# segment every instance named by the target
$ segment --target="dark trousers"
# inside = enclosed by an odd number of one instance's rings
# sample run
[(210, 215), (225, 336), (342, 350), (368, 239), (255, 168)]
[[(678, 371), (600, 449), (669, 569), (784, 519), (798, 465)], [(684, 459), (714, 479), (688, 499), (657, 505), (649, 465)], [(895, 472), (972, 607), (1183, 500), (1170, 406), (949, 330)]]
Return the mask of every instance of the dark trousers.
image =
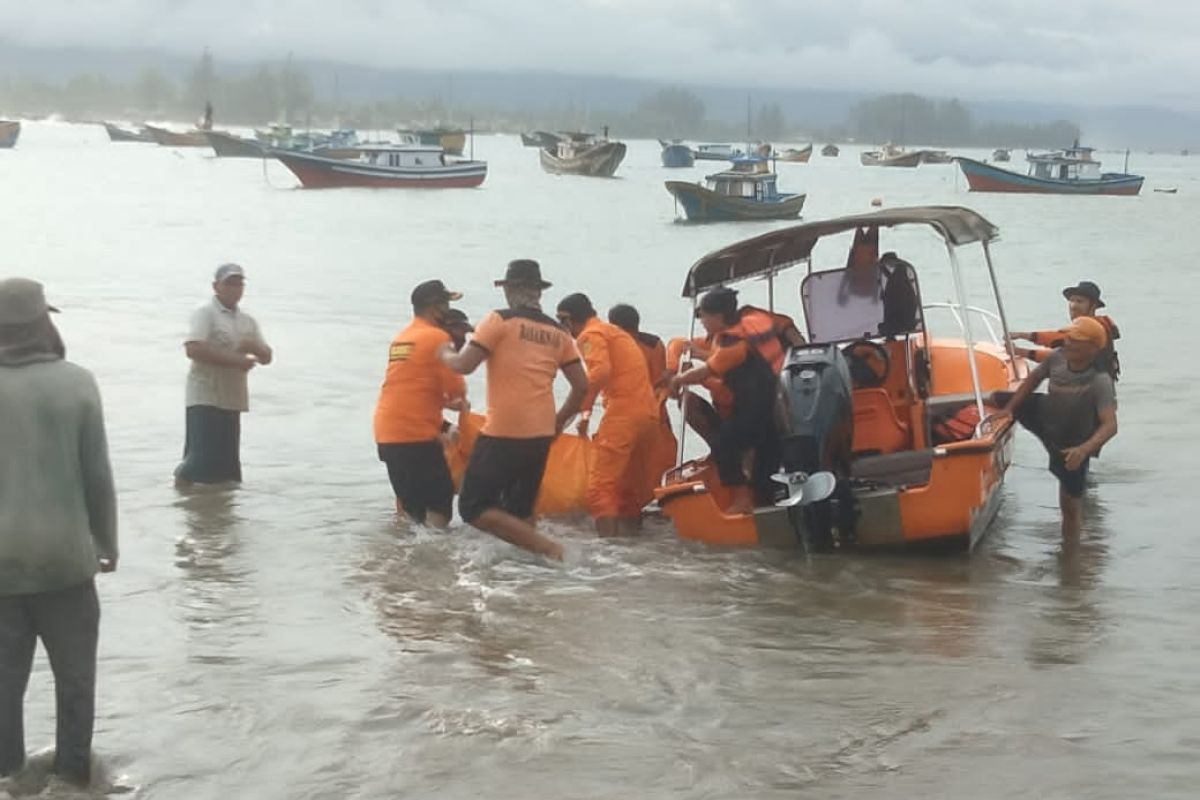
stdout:
[(185, 481), (204, 484), (231, 482), (240, 482), (242, 478), (240, 459), (240, 412), (222, 409), (213, 406), (195, 405), (186, 408), (186, 429), (183, 459), (176, 470), (176, 477)]
[(754, 454), (750, 483), (761, 503), (768, 501), (775, 492), (775, 485), (769, 477), (780, 468), (780, 446), (771, 408), (749, 409), (736, 407), (728, 419), (722, 419), (710, 403), (701, 398), (693, 396), (688, 398), (689, 419), (710, 445), (721, 483), (727, 486), (747, 485), (742, 461), (744, 454), (751, 449)]
[(75, 783), (86, 784), (90, 778), (91, 747), (94, 719), (96, 662), (99, 616), (99, 605), (93, 579), (65, 589), (24, 595), (0, 595), (0, 775), (10, 774), (21, 768), (25, 761), (23, 701), (31, 671), (37, 639), (41, 639), (48, 656), (55, 682), (57, 727), (54, 772)]

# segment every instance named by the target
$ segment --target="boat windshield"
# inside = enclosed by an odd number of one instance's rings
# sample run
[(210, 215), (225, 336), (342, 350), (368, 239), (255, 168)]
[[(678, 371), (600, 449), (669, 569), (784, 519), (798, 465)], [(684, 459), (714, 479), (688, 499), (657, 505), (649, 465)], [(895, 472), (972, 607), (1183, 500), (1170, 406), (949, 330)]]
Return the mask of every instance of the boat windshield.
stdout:
[[(902, 261), (894, 261), (882, 268), (879, 262), (812, 273), (801, 284), (801, 297), (810, 340), (817, 342), (838, 342), (898, 333), (917, 333), (924, 330), (915, 271)], [(907, 282), (909, 287), (891, 286), (891, 281)]]

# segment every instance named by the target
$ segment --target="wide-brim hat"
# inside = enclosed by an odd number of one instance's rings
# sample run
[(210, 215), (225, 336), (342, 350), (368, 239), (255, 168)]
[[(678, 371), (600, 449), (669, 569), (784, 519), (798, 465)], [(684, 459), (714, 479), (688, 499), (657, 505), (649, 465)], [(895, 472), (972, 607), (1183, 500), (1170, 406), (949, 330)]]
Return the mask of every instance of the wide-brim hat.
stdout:
[(1063, 296), (1068, 299), (1072, 296), (1077, 295), (1088, 298), (1098, 308), (1102, 308), (1106, 306), (1101, 297), (1101, 291), (1096, 283), (1089, 281), (1081, 281), (1075, 286), (1063, 289)]
[(422, 308), (438, 302), (448, 302), (462, 299), (462, 293), (447, 289), (443, 282), (438, 279), (423, 282), (417, 285), (412, 292), (410, 300), (415, 307)]
[(527, 286), (542, 289), (550, 288), (552, 284), (541, 277), (539, 262), (531, 259), (517, 259), (509, 262), (506, 270), (505, 277), (494, 281), (494, 285), (498, 287), (509, 286)]
[(58, 312), (57, 308), (47, 304), (42, 284), (30, 279), (17, 277), (0, 280), (0, 325), (25, 325), (35, 322), (44, 317), (50, 312)]

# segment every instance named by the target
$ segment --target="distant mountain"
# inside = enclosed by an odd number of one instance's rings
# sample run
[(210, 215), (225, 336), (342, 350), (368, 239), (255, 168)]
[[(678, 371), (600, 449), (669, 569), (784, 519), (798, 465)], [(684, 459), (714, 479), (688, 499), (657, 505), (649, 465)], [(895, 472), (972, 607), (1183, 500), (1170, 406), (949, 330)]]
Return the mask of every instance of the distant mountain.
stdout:
[[(467, 111), (473, 107), (535, 109), (571, 105), (597, 112), (631, 110), (644, 96), (669, 83), (598, 75), (571, 75), (549, 71), (523, 72), (435, 71), (381, 68), (296, 58), (293, 65), (309, 74), (319, 98), (357, 104), (400, 97), (413, 100), (438, 98), (450, 108)], [(976, 120), (1021, 123), (1047, 122), (1062, 119), (1079, 123), (1086, 143), (1096, 147), (1175, 150), (1186, 148), (1200, 150), (1200, 119), (1193, 115), (1157, 107), (1096, 107), (1010, 101), (979, 101), (962, 98)], [(103, 74), (114, 80), (129, 81), (150, 67), (180, 81), (190, 74), (200, 54), (189, 57), (152, 49), (36, 48), (0, 40), (0, 82), (7, 76), (35, 76), (48, 82), (60, 83), (83, 73)], [(867, 88), (859, 92), (706, 85), (685, 86), (704, 101), (708, 117), (733, 123), (746, 118), (748, 99), (755, 107), (771, 103), (778, 104), (792, 126), (820, 129), (844, 124), (854, 104), (877, 93)], [(268, 60), (234, 62), (223, 60), (215, 53), (217, 71), (230, 74), (254, 70), (266, 63), (279, 67), (286, 61), (286, 52)]]

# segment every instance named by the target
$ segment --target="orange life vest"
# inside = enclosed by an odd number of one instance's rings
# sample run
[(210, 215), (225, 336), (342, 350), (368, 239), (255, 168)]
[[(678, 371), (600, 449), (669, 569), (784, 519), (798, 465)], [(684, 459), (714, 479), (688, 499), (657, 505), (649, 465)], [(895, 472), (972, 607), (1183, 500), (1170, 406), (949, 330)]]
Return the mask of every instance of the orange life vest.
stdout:
[(785, 344), (781, 335), (779, 317), (767, 311), (751, 306), (745, 306), (739, 312), (739, 321), (743, 337), (771, 367), (776, 374), (781, 371), (786, 354)]

